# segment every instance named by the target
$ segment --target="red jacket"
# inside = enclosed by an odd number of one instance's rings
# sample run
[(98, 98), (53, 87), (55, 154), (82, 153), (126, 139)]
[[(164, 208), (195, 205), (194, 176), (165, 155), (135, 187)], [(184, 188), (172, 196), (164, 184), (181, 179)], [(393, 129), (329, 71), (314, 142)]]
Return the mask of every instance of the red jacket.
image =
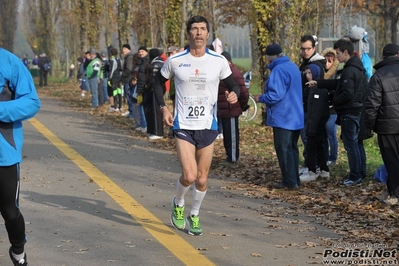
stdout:
[(243, 76), (241, 72), (235, 67), (233, 63), (229, 62), (230, 68), (232, 72), (233, 77), (240, 88), (240, 92), (239, 99), (237, 103), (233, 104), (228, 103), (226, 98), (225, 91), (229, 89), (222, 80), (219, 85), (218, 100), (217, 105), (218, 103), (218, 117), (223, 118), (239, 117), (242, 113), (243, 109), (245, 109), (248, 103), (249, 95), (248, 89), (246, 88)]

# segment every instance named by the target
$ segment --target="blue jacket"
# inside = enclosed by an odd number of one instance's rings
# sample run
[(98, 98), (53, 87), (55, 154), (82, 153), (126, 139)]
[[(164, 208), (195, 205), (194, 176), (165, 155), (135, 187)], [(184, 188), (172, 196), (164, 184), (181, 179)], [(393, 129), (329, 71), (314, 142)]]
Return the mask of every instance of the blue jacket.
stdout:
[(0, 73), (0, 161), (0, 166), (10, 166), (21, 162), (22, 158), (23, 134), (22, 121), (32, 118), (38, 111), (41, 105), (32, 77), (28, 70), (23, 64), (19, 58), (6, 50), (0, 48)]
[(301, 74), (297, 66), (289, 60), (288, 56), (283, 56), (272, 61), (268, 66), (271, 71), (271, 73), (266, 82), (264, 93), (259, 99), (259, 102), (266, 104), (267, 114), (266, 124), (272, 127), (276, 127), (291, 130), (301, 130), (304, 126), (304, 113), (302, 95), (302, 85)]

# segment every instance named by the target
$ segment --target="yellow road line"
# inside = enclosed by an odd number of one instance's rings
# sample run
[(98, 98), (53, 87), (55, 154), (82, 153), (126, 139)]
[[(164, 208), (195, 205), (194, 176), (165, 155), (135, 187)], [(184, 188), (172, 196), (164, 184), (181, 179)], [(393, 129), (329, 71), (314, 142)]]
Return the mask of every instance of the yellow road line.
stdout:
[(43, 125), (41, 122), (34, 118), (28, 121), (70, 160), (73, 162), (95, 182), (129, 214), (139, 223), (155, 238), (172, 253), (186, 265), (216, 265), (208, 259), (186, 241), (175, 233), (171, 228), (167, 226), (111, 180), (99, 170), (91, 163), (75, 151)]

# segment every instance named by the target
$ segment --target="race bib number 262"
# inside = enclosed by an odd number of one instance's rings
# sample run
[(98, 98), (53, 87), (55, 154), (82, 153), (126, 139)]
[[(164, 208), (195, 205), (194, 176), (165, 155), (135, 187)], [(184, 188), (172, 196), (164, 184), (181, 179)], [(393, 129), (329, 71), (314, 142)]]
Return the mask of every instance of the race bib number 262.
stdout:
[(206, 114), (209, 114), (209, 108), (208, 97), (198, 96), (189, 96), (185, 97), (183, 102), (184, 112), (184, 118), (187, 120), (206, 120)]

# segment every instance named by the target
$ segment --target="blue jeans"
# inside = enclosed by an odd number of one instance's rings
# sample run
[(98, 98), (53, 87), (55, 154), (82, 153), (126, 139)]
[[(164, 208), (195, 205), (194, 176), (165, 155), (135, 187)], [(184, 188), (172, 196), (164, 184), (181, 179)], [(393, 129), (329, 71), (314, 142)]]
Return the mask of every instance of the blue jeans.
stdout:
[(88, 85), (87, 83), (88, 83), (86, 78), (82, 79), (79, 79), (80, 85), (80, 89), (86, 91), (87, 93), (88, 89)]
[(280, 128), (275, 127), (273, 128), (274, 144), (275, 148), (281, 172), (282, 172), (282, 181), (283, 185), (290, 188), (294, 188), (300, 185), (299, 172), (298, 173), (299, 161), (299, 151), (297, 143), (300, 135), (300, 130), (288, 130)]
[(135, 103), (133, 106), (133, 115), (135, 122), (135, 128), (139, 127), (144, 128), (148, 127), (147, 126), (147, 123), (145, 118), (144, 109), (142, 105), (137, 106)]
[(103, 94), (103, 99), (104, 103), (103, 101), (104, 104), (107, 100), (108, 102), (108, 90), (107, 86), (108, 88), (107, 82), (108, 84), (108, 78), (104, 78), (103, 77), (102, 82), (101, 86), (102, 84)]
[(327, 137), (327, 141), (325, 146), (326, 158), (328, 161), (337, 162), (338, 148), (337, 130), (337, 126), (335, 123), (337, 118), (337, 114), (331, 114), (325, 126), (326, 130)]
[(341, 134), (344, 147), (347, 153), (349, 167), (350, 171), (349, 178), (354, 181), (362, 178), (361, 173), (361, 156), (359, 148), (358, 138), (358, 134), (360, 129), (360, 116), (348, 115), (340, 115), (341, 127)]
[(98, 87), (99, 83), (97, 82), (99, 81), (98, 77), (96, 77), (88, 79), (88, 82), (91, 94), (92, 100), (92, 107), (98, 107), (99, 105)]

